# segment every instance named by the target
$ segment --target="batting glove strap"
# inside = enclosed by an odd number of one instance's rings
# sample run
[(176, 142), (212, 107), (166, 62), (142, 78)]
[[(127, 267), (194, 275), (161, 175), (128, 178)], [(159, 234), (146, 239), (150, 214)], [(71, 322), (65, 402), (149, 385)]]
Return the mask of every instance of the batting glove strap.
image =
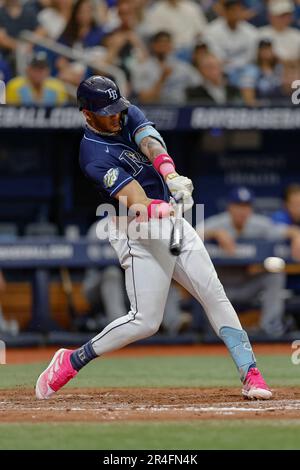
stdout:
[(154, 167), (161, 175), (165, 177), (169, 174), (175, 172), (175, 164), (172, 158), (167, 154), (161, 154), (157, 156), (153, 162)]
[(166, 202), (167, 201), (159, 200), (152, 200), (150, 204), (148, 205), (147, 210), (148, 214), (148, 218), (165, 218), (170, 217), (171, 214), (174, 210), (171, 204)]

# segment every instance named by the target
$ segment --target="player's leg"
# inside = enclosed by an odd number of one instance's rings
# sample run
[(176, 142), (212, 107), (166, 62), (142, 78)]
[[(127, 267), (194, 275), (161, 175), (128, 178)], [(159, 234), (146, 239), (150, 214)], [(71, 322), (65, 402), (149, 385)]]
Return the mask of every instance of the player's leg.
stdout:
[(180, 300), (181, 300), (179, 292), (176, 286), (174, 284), (170, 286), (168, 298), (166, 302), (162, 324), (163, 328), (163, 331), (169, 334), (176, 334), (180, 333), (190, 326), (192, 320), (192, 316), (186, 312), (182, 312), (180, 304)]
[(243, 330), (237, 315), (232, 305), (226, 295), (223, 287), (218, 277), (212, 262), (206, 250), (202, 241), (193, 228), (184, 220), (184, 236), (182, 254), (177, 258), (173, 277), (178, 282), (186, 288), (202, 305), (213, 328), (217, 335), (222, 339), (229, 350), (232, 357), (239, 371), (241, 380), (244, 383), (243, 394), (252, 398), (270, 398), (271, 394), (264, 382), (259, 372), (256, 368), (256, 360), (251, 347), (247, 333)]
[(108, 266), (106, 269), (102, 270), (102, 281), (100, 285), (99, 284), (100, 293), (105, 313), (109, 322), (113, 321), (118, 318), (126, 314), (127, 309), (126, 307), (124, 293), (124, 279), (121, 270), (118, 266)]
[(91, 340), (92, 346), (97, 356), (110, 351), (117, 349), (137, 340), (153, 335), (158, 330), (163, 318), (164, 308), (166, 302), (175, 262), (168, 254), (165, 250), (160, 252), (159, 261), (155, 255), (156, 251), (153, 245), (159, 247), (159, 242), (153, 244), (149, 239), (148, 243), (139, 243), (136, 241), (120, 240), (115, 246), (119, 253), (122, 253), (121, 263), (125, 271), (125, 277), (126, 289), (131, 306), (129, 313), (124, 316), (119, 318), (107, 326), (101, 333)]
[(76, 351), (72, 351), (64, 349), (58, 351), (46, 370), (39, 377), (36, 387), (36, 396), (41, 399), (48, 398), (76, 375), (79, 370), (95, 358), (107, 352), (115, 350), (135, 341), (152, 335), (157, 331), (162, 321), (164, 309), (175, 264), (175, 258), (170, 255), (167, 248), (167, 240), (163, 243), (159, 239), (155, 240), (148, 239), (139, 241), (122, 238), (114, 241), (113, 245), (117, 252), (122, 266), (125, 270), (126, 289), (131, 304), (131, 308), (128, 314), (117, 319), (105, 327), (103, 331)]

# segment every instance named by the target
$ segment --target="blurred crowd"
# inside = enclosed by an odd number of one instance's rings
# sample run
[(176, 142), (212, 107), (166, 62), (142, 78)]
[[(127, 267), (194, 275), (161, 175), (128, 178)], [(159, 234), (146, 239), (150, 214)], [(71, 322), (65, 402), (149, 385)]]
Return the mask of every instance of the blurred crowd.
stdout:
[(141, 104), (154, 103), (176, 104), (197, 103), (225, 105), (230, 104), (244, 104), (251, 106), (274, 104), (291, 104), (292, 83), (299, 78), (300, 40), (300, 0), (26, 0), (1, 0), (0, 5), (0, 78), (7, 83), (7, 104), (40, 104), (54, 106), (74, 101), (76, 87), (86, 76), (99, 73), (116, 79), (124, 94)]

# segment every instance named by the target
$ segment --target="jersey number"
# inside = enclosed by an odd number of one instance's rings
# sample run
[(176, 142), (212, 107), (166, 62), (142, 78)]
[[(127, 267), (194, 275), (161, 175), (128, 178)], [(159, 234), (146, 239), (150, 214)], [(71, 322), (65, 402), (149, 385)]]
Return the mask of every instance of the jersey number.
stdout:
[(142, 171), (143, 167), (142, 165), (132, 158), (132, 153), (130, 152), (125, 151), (119, 156), (119, 160), (124, 161), (130, 166), (133, 171), (133, 172), (132, 176), (136, 176)]

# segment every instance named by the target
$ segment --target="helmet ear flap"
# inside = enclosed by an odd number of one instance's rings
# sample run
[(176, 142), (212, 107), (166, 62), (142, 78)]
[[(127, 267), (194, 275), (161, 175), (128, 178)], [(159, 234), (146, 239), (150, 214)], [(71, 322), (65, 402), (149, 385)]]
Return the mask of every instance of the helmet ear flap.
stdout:
[(88, 100), (81, 96), (79, 97), (81, 98), (77, 98), (77, 103), (80, 111), (82, 111), (84, 109), (89, 109), (89, 107)]
[(128, 109), (127, 109), (121, 112), (121, 118), (122, 126), (125, 126), (127, 124), (128, 120)]

